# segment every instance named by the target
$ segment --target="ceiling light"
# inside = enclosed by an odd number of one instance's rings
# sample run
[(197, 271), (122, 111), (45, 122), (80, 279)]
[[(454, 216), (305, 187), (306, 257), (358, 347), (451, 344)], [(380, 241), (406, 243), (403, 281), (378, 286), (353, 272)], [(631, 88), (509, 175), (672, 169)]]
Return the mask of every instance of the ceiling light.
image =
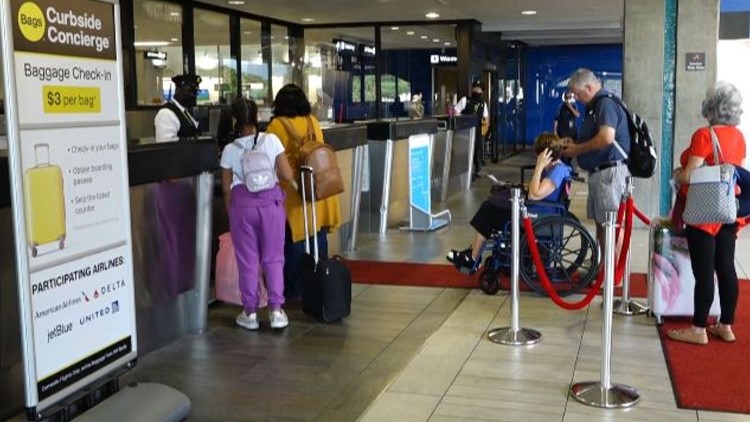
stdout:
[(302, 18), (301, 21), (304, 22), (314, 22), (315, 20), (314, 18), (306, 17), (307, 18)]
[(165, 41), (136, 41), (132, 44), (136, 47), (160, 47), (169, 46), (170, 44), (169, 42)]
[(230, 5), (244, 5), (245, 3), (245, 1), (243, 0), (229, 0), (227, 3)]
[(253, 34), (252, 33), (252, 31), (244, 31), (243, 33), (247, 35)]
[(399, 27), (397, 26), (392, 26), (390, 29), (394, 31), (400, 30), (399, 29)]
[(441, 16), (437, 13), (433, 12), (430, 12), (424, 15), (428, 19), (436, 19), (440, 17)]
[(437, 39), (432, 39), (432, 42), (439, 43), (440, 41), (440, 39), (435, 38)]
[(413, 35), (416, 33), (413, 31), (407, 31), (406, 34), (409, 35)]
[(170, 41), (174, 42), (178, 42), (180, 40), (177, 38), (171, 38)]
[(444, 45), (449, 46), (452, 44), (449, 42), (445, 42)]
[(420, 36), (421, 39), (427, 39), (429, 38), (425, 35)]
[(178, 12), (170, 12), (170, 16), (176, 17), (181, 15), (180, 14), (179, 12)]
[(537, 13), (537, 11), (535, 10), (525, 10), (520, 13), (523, 15), (528, 15), (526, 16), (536, 15)]

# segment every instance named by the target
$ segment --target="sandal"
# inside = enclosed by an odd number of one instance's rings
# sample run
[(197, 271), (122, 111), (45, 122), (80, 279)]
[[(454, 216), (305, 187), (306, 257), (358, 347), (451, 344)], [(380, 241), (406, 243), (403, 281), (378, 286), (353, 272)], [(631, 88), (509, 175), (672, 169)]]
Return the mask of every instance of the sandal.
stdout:
[(707, 332), (714, 336), (719, 338), (725, 342), (734, 342), (736, 339), (733, 332), (732, 332), (731, 328), (728, 328), (715, 324), (707, 327)]
[(700, 345), (708, 345), (708, 338), (705, 332), (701, 333), (697, 333), (692, 330), (688, 328), (683, 329), (671, 330), (667, 332), (667, 335), (670, 339), (682, 342)]

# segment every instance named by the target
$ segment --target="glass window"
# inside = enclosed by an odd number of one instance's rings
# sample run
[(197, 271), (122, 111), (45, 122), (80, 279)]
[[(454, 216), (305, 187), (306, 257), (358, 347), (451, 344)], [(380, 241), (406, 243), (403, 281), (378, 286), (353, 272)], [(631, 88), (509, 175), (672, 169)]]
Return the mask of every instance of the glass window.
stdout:
[(197, 104), (215, 104), (224, 102), (230, 98), (236, 96), (237, 78), (235, 61), (231, 58), (230, 49), (229, 15), (200, 9), (196, 9), (194, 13), (195, 39), (195, 60), (196, 72), (203, 79), (199, 87)]
[(292, 68), (290, 61), (290, 53), (289, 55), (290, 44), (287, 26), (271, 25), (271, 37), (272, 78), (272, 87), (273, 97), (285, 85), (293, 81)]
[(457, 92), (458, 82), (455, 31), (455, 25), (423, 25), (421, 26), (382, 26), (381, 33), (382, 54), (384, 59), (384, 72), (381, 76), (382, 107), (381, 115), (391, 118), (409, 117), (416, 118), (433, 115), (446, 114), (460, 96)]
[(317, 117), (321, 120), (332, 120), (343, 122), (373, 118), (376, 104), (374, 28), (369, 27), (305, 29), (305, 53), (303, 77), (303, 84)]
[(178, 4), (152, 0), (135, 0), (133, 5), (134, 9), (135, 48), (136, 54), (135, 60), (137, 84), (137, 101), (139, 105), (159, 105), (168, 97), (171, 84), (171, 76), (183, 73), (182, 42), (181, 43), (182, 7)]
[[(334, 120), (333, 102), (335, 97), (335, 82), (336, 68), (335, 64), (336, 50), (334, 44), (318, 30), (306, 30), (305, 35), (305, 51), (303, 73), (303, 87), (312, 106), (313, 113), (320, 122), (329, 122)], [(321, 32), (328, 33), (327, 29)]]
[(248, 98), (255, 100), (261, 110), (270, 107), (272, 100), (269, 96), (269, 77), (268, 64), (263, 60), (262, 47), (262, 32), (261, 23), (257, 21), (245, 19), (240, 19), (241, 45), (241, 64), (242, 86), (242, 95)]

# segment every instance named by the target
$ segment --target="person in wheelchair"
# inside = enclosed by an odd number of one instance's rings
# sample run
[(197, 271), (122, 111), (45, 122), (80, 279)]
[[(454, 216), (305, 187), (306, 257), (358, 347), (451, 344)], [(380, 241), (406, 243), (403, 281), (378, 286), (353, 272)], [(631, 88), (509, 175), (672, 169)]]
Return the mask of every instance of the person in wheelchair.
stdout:
[[(534, 148), (537, 158), (534, 172), (529, 184), (527, 199), (531, 201), (540, 201), (558, 203), (564, 196), (567, 181), (571, 178), (572, 169), (561, 161), (563, 148), (563, 141), (554, 133), (544, 132), (535, 139)], [(446, 259), (458, 268), (470, 269), (475, 268), (475, 260), (479, 259), (479, 255), (486, 240), (496, 233), (502, 231), (511, 219), (511, 204), (509, 199), (504, 199), (500, 201), (488, 199), (483, 202), (469, 224), (477, 231), (472, 246), (463, 250), (457, 250), (453, 249), (446, 255)], [(554, 213), (555, 209), (548, 205), (535, 205), (529, 204), (529, 213)]]

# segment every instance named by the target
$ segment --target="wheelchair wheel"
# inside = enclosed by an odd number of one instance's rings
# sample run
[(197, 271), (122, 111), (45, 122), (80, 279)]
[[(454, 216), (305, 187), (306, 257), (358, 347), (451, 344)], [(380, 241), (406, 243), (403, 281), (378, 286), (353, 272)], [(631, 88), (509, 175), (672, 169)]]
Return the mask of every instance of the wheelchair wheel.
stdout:
[(500, 287), (499, 278), (499, 274), (497, 270), (490, 268), (485, 268), (480, 275), (480, 289), (486, 294), (490, 295), (494, 295), (498, 292)]
[[(591, 284), (597, 275), (599, 260), (599, 253), (595, 240), (584, 226), (574, 218), (555, 216), (539, 219), (533, 223), (534, 232), (536, 236), (538, 249), (545, 267), (546, 273), (558, 295), (564, 296), (580, 292), (584, 288)], [(520, 274), (525, 283), (538, 294), (547, 295), (541, 284), (529, 249), (526, 235), (524, 234), (521, 241), (521, 257)]]

